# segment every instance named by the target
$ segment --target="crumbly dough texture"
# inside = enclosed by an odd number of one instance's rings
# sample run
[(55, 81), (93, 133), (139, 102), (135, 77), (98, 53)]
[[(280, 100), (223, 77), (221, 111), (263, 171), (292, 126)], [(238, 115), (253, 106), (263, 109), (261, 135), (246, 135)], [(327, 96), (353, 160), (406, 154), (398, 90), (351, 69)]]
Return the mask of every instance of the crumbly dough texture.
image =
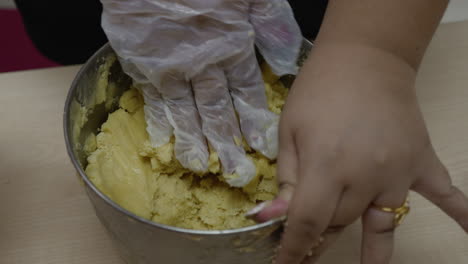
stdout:
[[(256, 176), (250, 184), (241, 189), (231, 187), (222, 180), (222, 169), (216, 152), (210, 150), (209, 172), (201, 175), (183, 168), (175, 158), (173, 141), (158, 148), (152, 148), (147, 134), (143, 108), (145, 102), (137, 89), (133, 88), (124, 93), (119, 102), (120, 108), (109, 115), (97, 136), (90, 135), (84, 146), (89, 154), (86, 174), (99, 189), (122, 207), (139, 216), (166, 225), (195, 230), (223, 230), (243, 227), (255, 224), (252, 220), (245, 218), (244, 214), (259, 202), (273, 199), (278, 190), (276, 179), (276, 161), (272, 161), (244, 145), (249, 156), (255, 163), (257, 170)], [(266, 90), (270, 111), (280, 114), (288, 91), (266, 65), (263, 69)], [(102, 82), (97, 85), (108, 85)], [(106, 90), (98, 87), (99, 91)]]

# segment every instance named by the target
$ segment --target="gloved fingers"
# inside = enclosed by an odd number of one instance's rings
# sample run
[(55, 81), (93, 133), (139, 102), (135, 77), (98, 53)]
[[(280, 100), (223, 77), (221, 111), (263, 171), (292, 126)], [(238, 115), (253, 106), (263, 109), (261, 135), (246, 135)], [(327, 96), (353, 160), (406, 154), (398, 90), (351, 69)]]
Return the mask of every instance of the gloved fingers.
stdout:
[[(254, 31), (248, 20), (248, 14), (249, 6), (248, 1), (236, 1), (214, 0), (206, 1), (140, 0), (129, 1), (113, 0), (101, 0), (103, 6), (102, 27), (112, 47), (119, 56), (120, 61), (124, 64), (133, 64), (156, 87), (162, 87), (162, 79), (169, 73), (177, 72), (183, 74), (186, 80), (192, 79), (196, 75), (204, 71), (205, 67), (243, 54), (246, 48), (254, 44)], [(129, 66), (129, 74), (134, 78), (140, 77), (131, 73), (135, 72)]]
[(224, 175), (226, 182), (232, 186), (239, 187), (247, 185), (254, 177), (256, 173), (255, 167), (252, 161), (248, 159), (242, 145), (242, 137), (237, 119), (229, 92), (224, 71), (215, 65), (210, 65), (203, 72), (192, 79), (192, 84), (196, 103), (202, 122), (203, 132), (211, 145), (218, 154), (223, 168)]
[(151, 143), (153, 147), (159, 147), (169, 142), (173, 133), (173, 129), (166, 116), (165, 107), (165, 103), (160, 93), (153, 85), (149, 84), (138, 85), (138, 87), (143, 96), (145, 104), (144, 108), (145, 118), (147, 125), (146, 129), (149, 135)]
[(300, 29), (295, 19), (291, 8), (289, 4), (286, 0), (253, 0), (250, 16), (250, 20), (255, 30), (255, 44), (276, 75), (281, 76), (287, 74), (296, 74), (298, 70), (297, 64), (297, 60), (303, 39)]
[(207, 170), (209, 153), (208, 152), (207, 144), (202, 132), (200, 119), (191, 88), (189, 83), (183, 79), (172, 76), (166, 76), (163, 80), (163, 89), (159, 89), (165, 101), (165, 111), (168, 121), (174, 129), (175, 141), (174, 149), (176, 157), (182, 166), (196, 172), (204, 172)]
[(275, 159), (278, 152), (278, 133), (279, 117), (268, 109), (267, 100), (265, 90), (265, 85), (262, 78), (261, 73), (253, 48), (252, 48), (245, 58), (238, 63), (233, 65), (226, 65), (225, 69), (229, 87), (235, 108), (239, 116), (241, 128), (243, 134), (247, 142), (251, 147), (260, 152), (267, 157), (271, 159)]

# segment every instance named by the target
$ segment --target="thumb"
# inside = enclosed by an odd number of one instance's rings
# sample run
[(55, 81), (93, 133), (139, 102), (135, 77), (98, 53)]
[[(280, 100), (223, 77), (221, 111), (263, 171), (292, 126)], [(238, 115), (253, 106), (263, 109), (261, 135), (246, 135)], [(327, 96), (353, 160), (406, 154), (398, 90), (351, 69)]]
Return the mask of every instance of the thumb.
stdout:
[(287, 215), (288, 209), (296, 188), (297, 182), (297, 173), (298, 169), (297, 160), (297, 154), (295, 141), (291, 130), (287, 125), (283, 125), (281, 121), (280, 127), (279, 144), (279, 151), (277, 167), (277, 177), (279, 185), (279, 191), (276, 199), (272, 201), (261, 204), (252, 210), (255, 213), (253, 217), (257, 222), (264, 222), (273, 219), (283, 217)]

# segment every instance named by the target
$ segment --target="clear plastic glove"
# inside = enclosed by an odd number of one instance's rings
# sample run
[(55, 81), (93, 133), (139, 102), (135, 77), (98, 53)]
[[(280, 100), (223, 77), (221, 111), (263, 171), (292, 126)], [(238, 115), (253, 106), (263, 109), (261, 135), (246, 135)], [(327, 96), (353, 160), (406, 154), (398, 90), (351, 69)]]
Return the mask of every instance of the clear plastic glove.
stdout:
[(175, 155), (184, 167), (201, 172), (206, 171), (209, 156), (206, 138), (219, 155), (226, 180), (230, 185), (239, 187), (248, 184), (255, 175), (255, 166), (246, 156), (241, 144), (243, 136), (249, 145), (271, 159), (276, 158), (278, 150), (278, 116), (268, 110), (263, 81), (254, 50), (254, 43), (277, 75), (296, 74), (296, 61), (302, 41), (301, 33), (287, 0), (101, 0), (104, 6), (102, 25), (111, 45), (118, 55), (124, 71), (132, 77), (140, 87), (145, 100), (145, 114), (148, 125), (147, 130), (155, 147), (165, 144), (175, 135)]

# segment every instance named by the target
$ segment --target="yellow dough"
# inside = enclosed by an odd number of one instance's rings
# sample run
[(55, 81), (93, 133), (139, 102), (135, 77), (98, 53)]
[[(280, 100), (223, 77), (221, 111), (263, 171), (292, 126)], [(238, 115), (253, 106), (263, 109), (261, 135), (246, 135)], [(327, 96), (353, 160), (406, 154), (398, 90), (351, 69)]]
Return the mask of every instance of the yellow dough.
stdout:
[[(257, 177), (247, 186), (242, 189), (229, 187), (221, 178), (222, 170), (216, 152), (211, 151), (209, 163), (209, 172), (203, 175), (198, 175), (183, 168), (175, 158), (172, 142), (158, 148), (151, 147), (147, 132), (143, 109), (144, 103), (139, 91), (133, 88), (124, 93), (119, 102), (120, 108), (108, 116), (108, 120), (102, 125), (100, 133), (96, 136), (92, 135), (86, 140), (85, 149), (89, 154), (86, 174), (99, 189), (122, 207), (137, 215), (159, 223), (182, 228), (201, 230), (221, 230), (238, 228), (253, 225), (253, 221), (245, 218), (245, 213), (261, 201), (273, 199), (277, 192), (276, 173), (276, 161), (271, 161), (253, 150), (245, 148), (257, 167)], [(288, 91), (266, 67), (263, 71), (266, 83), (266, 90), (270, 111), (280, 114)]]

